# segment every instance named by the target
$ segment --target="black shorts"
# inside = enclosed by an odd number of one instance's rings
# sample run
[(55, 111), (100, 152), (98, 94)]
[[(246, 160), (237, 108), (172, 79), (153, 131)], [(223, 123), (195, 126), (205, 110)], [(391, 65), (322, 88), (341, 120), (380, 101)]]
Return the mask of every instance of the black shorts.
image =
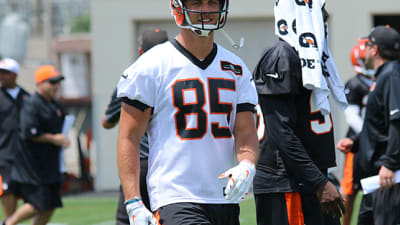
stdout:
[(238, 204), (209, 204), (189, 203), (185, 202), (183, 203), (176, 203), (164, 206), (159, 208), (156, 213), (157, 217), (159, 218), (160, 224), (165, 225), (239, 225), (239, 217), (240, 209)]
[[(150, 210), (150, 206), (146, 180), (148, 164), (147, 159), (141, 159), (140, 162), (140, 188), (142, 200), (145, 206)], [(124, 200), (125, 202), (124, 195), (122, 189), (122, 187), (120, 187), (119, 199), (118, 206), (116, 214), (116, 225), (129, 225), (129, 219), (125, 209)]]
[(19, 195), (21, 195), (25, 203), (29, 203), (33, 205), (35, 209), (40, 210), (40, 211), (54, 209), (62, 206), (61, 196), (60, 191), (60, 183), (52, 184), (35, 185), (29, 184), (17, 183), (17, 191)]
[[(339, 218), (333, 218), (322, 212), (319, 201), (315, 195), (316, 194), (296, 193), (271, 193), (267, 194), (259, 194), (255, 195), (257, 225), (285, 225), (296, 224), (319, 225), (340, 225), (340, 221)], [(300, 223), (300, 221), (304, 221), (304, 223)]]
[(15, 194), (16, 189), (16, 185), (14, 181), (11, 180), (11, 164), (8, 168), (0, 167), (0, 197), (4, 195), (5, 194), (10, 194), (8, 193)]
[(400, 224), (400, 183), (393, 186), (394, 187), (378, 190), (368, 195), (364, 195), (361, 203), (359, 216), (358, 223), (360, 225), (372, 225), (377, 224), (392, 225), (396, 225)]

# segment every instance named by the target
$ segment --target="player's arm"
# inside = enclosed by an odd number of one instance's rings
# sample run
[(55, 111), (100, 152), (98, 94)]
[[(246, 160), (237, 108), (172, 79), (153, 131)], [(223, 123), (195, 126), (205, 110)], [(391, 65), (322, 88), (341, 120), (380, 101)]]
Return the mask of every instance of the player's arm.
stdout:
[(64, 147), (68, 147), (70, 143), (69, 140), (62, 134), (60, 133), (58, 134), (44, 133), (37, 136), (34, 136), (30, 138), (33, 142), (44, 143), (49, 143), (53, 144), (57, 146)]
[(259, 147), (253, 114), (251, 111), (243, 111), (237, 113), (234, 127), (235, 147), (236, 156), (239, 163), (238, 165), (228, 170), (219, 176), (219, 178), (230, 178), (226, 186), (225, 191), (226, 199), (236, 203), (241, 201), (247, 194), (252, 183), (255, 173), (255, 164), (257, 163), (259, 152)]
[(257, 136), (257, 131), (255, 125), (253, 112), (249, 111), (244, 111), (242, 112), (238, 112), (236, 116), (235, 126), (234, 127), (235, 146), (236, 156), (239, 163), (243, 160), (246, 160), (256, 165), (258, 159), (259, 153), (259, 144)]
[(142, 110), (126, 103), (122, 103), (119, 132), (117, 150), (117, 161), (121, 183), (126, 200), (132, 199), (135, 197), (140, 197), (140, 187), (139, 183), (140, 171), (140, 139), (144, 134), (151, 115), (151, 108), (149, 108)]
[(296, 124), (296, 104), (294, 96), (289, 94), (285, 95), (269, 95), (262, 98), (263, 104), (270, 107), (263, 107), (263, 109), (265, 124), (269, 125), (267, 131), (270, 136), (272, 142), (273, 141), (278, 148), (280, 155), (284, 161), (286, 170), (291, 174), (313, 185), (315, 189), (328, 181), (328, 180), (309, 156), (300, 140), (297, 136), (294, 131)]
[(300, 140), (296, 135), (294, 131), (296, 124), (296, 103), (293, 95), (269, 95), (263, 99), (263, 105), (271, 106), (263, 108), (265, 124), (267, 124), (271, 139), (277, 146), (288, 173), (292, 174), (299, 179), (307, 182), (313, 184), (314, 188), (319, 199), (324, 212), (334, 217), (341, 216), (340, 214), (344, 211), (343, 200), (335, 187), (320, 170), (309, 156), (306, 151)]
[(110, 129), (114, 127), (118, 124), (120, 117), (121, 109), (121, 105), (122, 101), (120, 97), (119, 99), (117, 96), (117, 88), (115, 88), (112, 95), (111, 100), (107, 107), (105, 112), (102, 117), (102, 126), (106, 129)]
[(389, 138), (385, 154), (382, 157), (382, 164), (379, 173), (379, 181), (381, 187), (389, 187), (395, 184), (395, 178), (394, 180), (396, 170), (400, 169), (400, 120), (396, 119), (390, 121), (389, 130)]

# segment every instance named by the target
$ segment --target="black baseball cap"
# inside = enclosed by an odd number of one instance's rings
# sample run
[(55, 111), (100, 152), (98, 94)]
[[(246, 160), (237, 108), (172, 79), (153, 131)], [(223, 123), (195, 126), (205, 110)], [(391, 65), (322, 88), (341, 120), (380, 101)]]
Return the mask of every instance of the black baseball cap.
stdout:
[(168, 40), (167, 32), (164, 30), (158, 28), (154, 28), (152, 29), (148, 29), (144, 31), (141, 35), (139, 39), (139, 43), (145, 53), (148, 49), (149, 49), (153, 47), (153, 46), (164, 42)]
[(400, 34), (394, 29), (387, 25), (388, 26), (379, 25), (381, 26), (376, 26), (367, 37), (361, 38), (363, 39), (367, 39), (370, 44), (378, 45), (378, 49), (393, 52), (400, 52)]

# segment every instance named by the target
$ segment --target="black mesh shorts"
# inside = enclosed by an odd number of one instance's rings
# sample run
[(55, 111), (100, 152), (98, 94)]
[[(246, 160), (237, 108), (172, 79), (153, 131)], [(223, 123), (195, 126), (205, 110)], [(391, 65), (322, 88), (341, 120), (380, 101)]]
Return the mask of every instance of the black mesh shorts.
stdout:
[(17, 183), (17, 192), (21, 195), (24, 200), (24, 202), (29, 203), (33, 205), (35, 209), (40, 210), (49, 210), (64, 206), (62, 204), (60, 190), (60, 183), (52, 184), (35, 185), (29, 184)]
[(160, 224), (165, 225), (186, 225), (190, 224), (201, 225), (239, 225), (239, 217), (240, 209), (238, 204), (209, 204), (189, 203), (185, 202), (183, 203), (176, 203), (164, 206), (159, 208), (156, 214), (159, 218)]

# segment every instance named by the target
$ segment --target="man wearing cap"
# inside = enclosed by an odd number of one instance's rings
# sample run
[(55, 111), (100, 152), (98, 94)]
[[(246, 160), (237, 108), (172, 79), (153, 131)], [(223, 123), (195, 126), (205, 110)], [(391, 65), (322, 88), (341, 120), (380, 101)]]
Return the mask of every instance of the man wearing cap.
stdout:
[(18, 192), (23, 198), (25, 203), (6, 221), (6, 225), (13, 225), (32, 217), (32, 225), (44, 225), (50, 220), (55, 208), (62, 207), (60, 191), (61, 176), (59, 170), (59, 156), (61, 147), (67, 147), (70, 141), (61, 133), (64, 119), (64, 113), (60, 105), (55, 98), (60, 87), (60, 83), (64, 78), (52, 65), (45, 65), (38, 68), (35, 74), (35, 79), (37, 87), (35, 94), (28, 99), (23, 106), (20, 116), (20, 128), (21, 146), (15, 158), (15, 164), (12, 169), (12, 179), (17, 182), (18, 188)]
[(19, 113), (24, 102), (29, 97), (29, 93), (19, 86), (16, 82), (19, 71), (19, 65), (14, 59), (6, 58), (0, 61), (0, 82), (1, 86), (0, 95), (0, 169), (0, 189), (1, 203), (5, 218), (7, 218), (13, 214), (17, 205), (17, 199), (15, 195), (15, 184), (11, 180), (11, 166), (13, 163), (14, 156), (19, 146), (18, 141)]
[[(143, 202), (146, 207), (150, 210), (150, 204), (148, 195), (146, 179), (147, 173), (149, 148), (147, 135), (145, 134), (140, 140), (140, 189)], [(102, 126), (106, 129), (110, 129), (114, 127), (118, 124), (120, 118), (122, 99), (117, 97), (117, 88), (115, 88), (112, 95), (111, 100), (107, 107), (102, 119)], [(164, 42), (168, 40), (167, 32), (160, 29), (156, 28), (154, 29), (148, 29), (143, 32), (139, 38), (139, 55), (141, 55), (145, 52), (151, 48), (156, 45)], [(129, 225), (129, 220), (128, 215), (125, 209), (124, 200), (125, 199), (121, 186), (120, 188), (120, 193), (119, 202), (116, 214), (116, 225)]]
[(394, 175), (394, 171), (400, 169), (400, 65), (399, 59), (400, 57), (400, 35), (396, 30), (387, 26), (376, 26), (368, 36), (365, 60), (367, 68), (372, 69), (376, 69), (376, 82), (372, 84), (367, 104), (364, 125), (359, 136), (355, 136), (343, 139), (338, 143), (338, 148), (342, 151), (347, 152), (351, 150), (360, 150), (356, 156), (355, 161), (361, 169), (360, 178), (363, 178), (379, 174), (379, 181), (381, 189), (363, 197), (359, 215), (359, 224), (392, 225), (400, 224), (400, 184), (395, 184)]

